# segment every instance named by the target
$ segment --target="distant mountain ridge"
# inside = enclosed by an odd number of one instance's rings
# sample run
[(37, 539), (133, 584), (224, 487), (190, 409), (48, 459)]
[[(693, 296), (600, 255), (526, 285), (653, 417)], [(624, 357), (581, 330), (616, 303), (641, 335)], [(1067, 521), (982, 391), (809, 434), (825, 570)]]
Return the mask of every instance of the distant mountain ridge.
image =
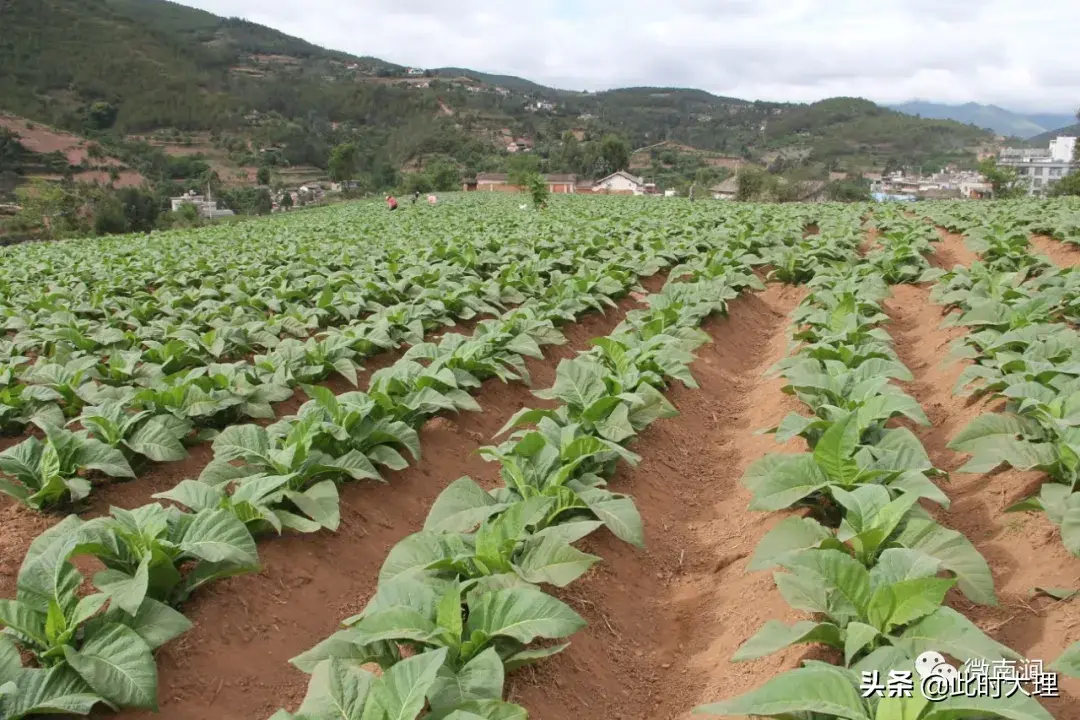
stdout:
[(972, 102), (960, 105), (952, 105), (916, 100), (905, 103), (888, 106), (892, 109), (906, 114), (935, 119), (947, 119), (991, 130), (1000, 135), (1013, 136), (1028, 139), (1075, 123), (1075, 116), (1066, 114), (1025, 114), (1017, 113), (995, 105), (986, 105)]
[[(0, 0), (0, 111), (114, 143), (148, 137), (176, 143), (199, 133), (237, 166), (252, 167), (266, 163), (327, 169), (332, 148), (350, 142), (371, 187), (393, 186), (397, 172), (412, 172), (441, 157), (467, 172), (504, 170), (509, 161), (508, 142), (525, 137), (553, 171), (598, 175), (609, 161), (595, 155), (606, 135), (614, 134), (636, 149), (667, 141), (772, 167), (776, 171), (812, 164), (814, 170), (877, 171), (904, 165), (938, 167), (951, 163), (970, 164), (994, 142), (991, 133), (953, 121), (915, 118), (858, 98), (831, 98), (810, 104), (743, 100), (689, 88), (630, 87), (591, 93), (550, 88), (522, 78), (455, 67), (415, 68), (326, 48), (241, 18), (226, 18), (163, 0)], [(652, 159), (687, 175), (694, 169), (670, 152)]]

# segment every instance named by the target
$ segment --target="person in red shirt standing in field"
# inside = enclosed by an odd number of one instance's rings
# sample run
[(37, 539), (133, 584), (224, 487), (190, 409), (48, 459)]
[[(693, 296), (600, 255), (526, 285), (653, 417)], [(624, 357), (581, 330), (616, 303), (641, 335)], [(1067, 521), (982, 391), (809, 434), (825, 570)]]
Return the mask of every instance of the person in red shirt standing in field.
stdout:
[(386, 201), (387, 201), (388, 209), (391, 211), (396, 210), (398, 205), (396, 199), (392, 196), (387, 196)]

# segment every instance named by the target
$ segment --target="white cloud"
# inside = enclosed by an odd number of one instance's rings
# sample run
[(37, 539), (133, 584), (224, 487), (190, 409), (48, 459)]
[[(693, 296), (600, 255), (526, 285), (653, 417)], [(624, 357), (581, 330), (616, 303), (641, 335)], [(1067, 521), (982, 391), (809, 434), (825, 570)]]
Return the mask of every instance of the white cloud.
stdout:
[(753, 99), (809, 101), (837, 95), (855, 95), (886, 103), (918, 98), (942, 102), (985, 102), (1027, 111), (1070, 112), (1080, 103), (1080, 62), (1070, 39), (1080, 36), (1080, 11), (1075, 0), (695, 0), (536, 0), (525, 4), (480, 0), (401, 0), (387, 4), (360, 0), (181, 0), (218, 14), (244, 17), (330, 48), (422, 67), (456, 66), (512, 75), (563, 88), (599, 90), (613, 87), (646, 85), (698, 87), (717, 94)]

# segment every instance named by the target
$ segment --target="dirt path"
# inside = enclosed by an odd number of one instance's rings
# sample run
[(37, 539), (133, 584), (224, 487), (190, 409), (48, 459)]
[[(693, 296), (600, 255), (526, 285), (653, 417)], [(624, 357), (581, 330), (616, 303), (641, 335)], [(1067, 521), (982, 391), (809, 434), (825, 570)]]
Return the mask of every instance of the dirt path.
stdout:
[(801, 451), (801, 440), (781, 448), (771, 436), (754, 436), (755, 430), (777, 424), (799, 401), (780, 392), (781, 381), (761, 378), (766, 369), (786, 354), (787, 314), (804, 294), (802, 289), (772, 285), (766, 291), (733, 301), (729, 318), (708, 322), (706, 329), (715, 342), (700, 349), (693, 371), (702, 388), (674, 387), (668, 394), (682, 415), (652, 425), (633, 447), (644, 459), (637, 469), (625, 468), (614, 477), (612, 488), (632, 493), (642, 513), (647, 531), (647, 550), (639, 551), (606, 535), (588, 541), (585, 548), (604, 560), (561, 596), (590, 622), (560, 658), (519, 674), (512, 680), (511, 699), (524, 705), (535, 720), (662, 720), (687, 717), (694, 706), (756, 687), (779, 670), (795, 666), (806, 650), (794, 650), (761, 660), (737, 665), (728, 662), (735, 649), (769, 619), (795, 620), (797, 616), (779, 596), (769, 572), (746, 574), (747, 559), (762, 535), (784, 516), (780, 513), (748, 513), (749, 494), (739, 482), (745, 467), (768, 451)]
[(967, 247), (962, 234), (953, 233), (939, 226), (935, 228), (941, 237), (941, 241), (936, 248), (934, 255), (931, 257), (931, 261), (935, 266), (948, 270), (959, 264), (968, 266), (979, 259), (978, 255)]
[[(489, 380), (475, 396), (484, 412), (430, 420), (421, 430), (422, 461), (400, 473), (388, 473), (388, 484), (363, 483), (341, 487), (342, 526), (336, 534), (289, 535), (260, 542), (259, 551), (264, 571), (211, 584), (182, 610), (196, 627), (158, 653), (160, 716), (175, 720), (263, 720), (282, 705), (297, 708), (306, 690), (308, 677), (288, 664), (288, 660), (334, 632), (340, 620), (361, 610), (374, 591), (378, 570), (392, 546), (405, 536), (419, 530), (435, 498), (450, 482), (466, 474), (480, 479), (498, 470), (475, 454), (520, 406), (540, 404), (525, 386)], [(591, 313), (563, 330), (569, 342), (547, 349), (545, 360), (528, 362), (535, 389), (552, 385), (558, 361), (588, 347), (588, 340), (608, 334), (637, 302), (629, 297), (605, 315)], [(152, 714), (131, 711), (102, 717), (151, 718)]]
[[(1041, 513), (1004, 514), (1004, 508), (1037, 490), (1043, 474), (1009, 470), (985, 475), (953, 474), (943, 488), (953, 502), (949, 510), (932, 510), (940, 523), (963, 533), (985, 557), (992, 571), (1000, 604), (996, 609), (973, 605), (954, 590), (948, 601), (994, 638), (1030, 658), (1050, 663), (1072, 642), (1080, 639), (1080, 602), (1059, 602), (1047, 597), (1031, 597), (1034, 587), (1059, 587), (1080, 588), (1080, 560), (1067, 553), (1053, 524)], [(968, 457), (946, 448), (947, 442), (976, 416), (993, 408), (982, 402), (969, 403), (966, 398), (955, 396), (952, 391), (964, 363), (942, 366), (952, 340), (964, 334), (965, 328), (939, 329), (942, 309), (929, 301), (930, 287), (894, 286), (893, 295), (884, 305), (893, 322), (889, 327), (901, 359), (916, 377), (906, 388), (922, 406), (932, 423), (932, 428), (910, 427), (921, 439), (936, 467), (953, 473)], [(1044, 700), (1044, 704), (1057, 720), (1080, 720), (1080, 681), (1061, 678), (1061, 698)], [(951, 257), (961, 256), (959, 236), (945, 238), (934, 265), (951, 267)]]
[(1035, 251), (1048, 257), (1056, 265), (1060, 267), (1069, 267), (1080, 265), (1080, 248), (1076, 245), (1067, 243), (1045, 235), (1032, 235), (1031, 241)]

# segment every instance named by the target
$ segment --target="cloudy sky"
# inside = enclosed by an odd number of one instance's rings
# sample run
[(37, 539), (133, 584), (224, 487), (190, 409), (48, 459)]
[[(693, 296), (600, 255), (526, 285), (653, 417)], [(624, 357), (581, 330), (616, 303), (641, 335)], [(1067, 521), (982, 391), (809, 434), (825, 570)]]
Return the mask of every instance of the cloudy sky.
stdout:
[(522, 77), (561, 88), (597, 90), (631, 85), (686, 86), (748, 99), (808, 101), (839, 95), (855, 95), (881, 102), (899, 102), (915, 98), (954, 103), (973, 101), (997, 104), (1022, 111), (1071, 112), (1080, 104), (1080, 58), (1073, 43), (1080, 34), (1080, 8), (1076, 0), (604, 0), (533, 0), (513, 3), (488, 0), (180, 0), (183, 4), (258, 22), (331, 48), (422, 67), (457, 66)]

